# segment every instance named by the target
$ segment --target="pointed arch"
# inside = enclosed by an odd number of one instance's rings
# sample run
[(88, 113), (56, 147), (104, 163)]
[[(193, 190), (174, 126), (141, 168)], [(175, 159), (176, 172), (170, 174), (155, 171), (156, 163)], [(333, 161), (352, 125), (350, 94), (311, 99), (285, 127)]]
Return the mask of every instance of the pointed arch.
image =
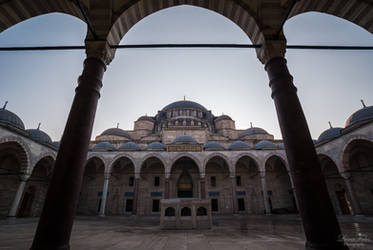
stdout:
[(186, 158), (190, 158), (196, 165), (198, 167), (199, 173), (202, 173), (202, 164), (200, 160), (192, 154), (190, 153), (184, 152), (180, 154), (177, 154), (171, 161), (169, 165), (170, 169), (166, 169), (166, 172), (169, 171), (169, 174), (172, 170), (172, 168), (175, 163), (180, 159), (184, 157)]
[(138, 162), (129, 154), (124, 152), (119, 154), (118, 154), (109, 162), (107, 170), (107, 173), (111, 173), (113, 167), (118, 160), (122, 158), (126, 158), (131, 162), (134, 167), (135, 173), (137, 170), (137, 165), (139, 164), (135, 164)]
[(14, 143), (16, 152), (19, 157), (20, 165), (21, 163), (20, 171), (23, 172), (27, 173), (31, 171), (31, 164), (32, 154), (30, 148), (22, 138), (15, 136), (8, 136), (10, 137), (5, 137), (0, 139), (0, 147), (5, 145), (6, 144), (10, 144)]

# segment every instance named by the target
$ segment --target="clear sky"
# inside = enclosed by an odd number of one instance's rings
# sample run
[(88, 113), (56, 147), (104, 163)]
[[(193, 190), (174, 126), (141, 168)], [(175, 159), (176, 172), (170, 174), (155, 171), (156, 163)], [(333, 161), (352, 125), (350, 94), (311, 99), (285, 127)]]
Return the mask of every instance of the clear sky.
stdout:
[[(167, 104), (184, 98), (200, 103), (216, 115), (227, 114), (236, 121), (236, 128), (246, 129), (252, 121), (254, 126), (262, 127), (280, 140), (281, 136), (266, 74), (253, 49), (132, 49), (130, 50), (118, 50), (113, 61), (108, 67), (104, 77), (104, 85), (96, 116), (92, 138), (119, 122), (122, 129), (133, 129), (133, 122), (142, 115), (154, 115)], [(8, 109), (16, 113), (24, 121), (26, 128), (36, 128), (39, 122), (43, 123), (41, 129), (50, 135), (53, 140), (59, 140), (62, 134), (85, 56), (84, 51), (50, 51), (46, 52), (0, 52), (0, 104), (9, 100)], [(290, 71), (294, 78), (313, 138), (317, 138), (328, 127), (328, 120), (336, 127), (343, 127), (348, 116), (361, 107), (360, 99), (364, 99), (367, 105), (373, 105), (373, 86), (372, 77), (373, 51), (327, 51), (289, 50), (286, 55)], [(160, 11), (140, 21), (122, 39), (121, 44), (182, 43), (251, 43), (245, 34), (232, 22), (219, 14), (200, 8), (188, 6), (180, 6)], [(8, 29), (0, 34), (0, 46), (73, 45), (83, 45), (86, 33), (86, 24), (75, 17), (62, 14), (50, 14), (27, 20)], [(373, 35), (349, 22), (332, 16), (316, 13), (308, 13), (290, 19), (285, 25), (285, 34), (289, 44), (321, 45), (373, 45)]]

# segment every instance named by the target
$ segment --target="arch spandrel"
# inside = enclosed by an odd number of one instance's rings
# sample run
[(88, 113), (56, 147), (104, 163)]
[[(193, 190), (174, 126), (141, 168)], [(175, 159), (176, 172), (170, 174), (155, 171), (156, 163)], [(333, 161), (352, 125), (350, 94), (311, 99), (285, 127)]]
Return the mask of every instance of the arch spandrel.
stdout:
[[(55, 13), (61, 13), (70, 15), (78, 18), (85, 22), (84, 18), (75, 2), (71, 0), (46, 0), (41, 3), (40, 1), (28, 0), (12, 0), (8, 1), (1, 1), (4, 3), (0, 3), (0, 32), (1, 32), (12, 26), (17, 24), (30, 18), (46, 14)], [(86, 1), (82, 1), (83, 8), (87, 9), (84, 3)]]
[(358, 0), (323, 0), (317, 1), (299, 0), (295, 5), (289, 16), (288, 20), (289, 19), (300, 14), (313, 11), (332, 15), (344, 19), (353, 23), (361, 27), (369, 32), (373, 34), (373, 2)]

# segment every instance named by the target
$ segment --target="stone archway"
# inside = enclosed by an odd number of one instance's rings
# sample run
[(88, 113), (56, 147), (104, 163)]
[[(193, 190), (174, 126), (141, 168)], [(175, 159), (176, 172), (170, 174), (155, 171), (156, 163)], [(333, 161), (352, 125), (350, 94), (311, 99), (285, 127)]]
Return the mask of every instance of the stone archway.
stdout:
[[(108, 192), (106, 215), (122, 215), (132, 213), (135, 209), (135, 181), (135, 166), (131, 159), (125, 156), (121, 156), (123, 157), (118, 158), (112, 163), (110, 171), (110, 176)], [(129, 204), (128, 200), (132, 200), (132, 204)]]
[(102, 195), (102, 189), (104, 181), (104, 173), (105, 167), (104, 163), (101, 158), (96, 157), (92, 157), (87, 161), (84, 173), (82, 186), (80, 194), (80, 197), (78, 205), (78, 209), (77, 213), (81, 215), (97, 215), (99, 211), (102, 200), (101, 201)]
[(19, 175), (24, 174), (21, 172), (27, 169), (27, 154), (23, 147), (19, 143), (11, 141), (12, 142), (5, 142), (0, 144), (0, 203), (0, 216), (7, 216), (11, 208), (12, 202), (15, 197), (17, 191), (20, 183)]
[(198, 166), (195, 161), (188, 157), (184, 156), (179, 158), (175, 161), (171, 167), (171, 171), (169, 180), (170, 184), (170, 198), (183, 197), (200, 197), (200, 188), (199, 186), (200, 174)]
[(347, 192), (347, 188), (344, 181), (343, 177), (339, 173), (338, 169), (336, 165), (332, 159), (326, 155), (320, 153), (319, 158), (321, 164), (322, 170), (328, 189), (331, 200), (335, 210), (336, 214), (341, 214), (345, 215), (352, 214), (352, 207)]
[(206, 162), (205, 169), (206, 197), (211, 200), (215, 199), (218, 204), (218, 211), (213, 211), (221, 214), (229, 214), (233, 213), (234, 206), (232, 197), (232, 185), (230, 176), (230, 172), (228, 164), (225, 159), (218, 155), (212, 157)]
[(363, 214), (373, 214), (373, 142), (366, 140), (361, 139), (357, 139), (350, 142), (345, 148), (343, 155), (343, 167), (346, 172), (350, 177), (353, 189), (356, 194), (357, 201), (360, 205)]
[(237, 161), (235, 167), (235, 174), (236, 197), (237, 211), (240, 213), (258, 214), (262, 214), (265, 209), (264, 206), (262, 192), (261, 187), (260, 173), (258, 163), (254, 159), (247, 155), (242, 155)]
[(160, 214), (160, 200), (165, 197), (166, 182), (165, 181), (165, 167), (162, 160), (156, 156), (152, 156), (145, 159), (145, 160), (141, 166), (140, 175), (139, 188), (137, 204), (137, 214), (151, 215), (152, 214)]
[(265, 162), (265, 175), (267, 186), (267, 191), (269, 202), (270, 209), (271, 213), (278, 214), (294, 213), (297, 212), (297, 207), (295, 198), (291, 184), (290, 178), (284, 162), (279, 156), (273, 155)]
[(27, 181), (22, 199), (19, 208), (17, 216), (20, 217), (36, 217), (40, 216), (42, 211), (48, 187), (52, 174), (54, 162), (55, 161), (52, 156), (47, 156), (40, 159), (35, 165), (33, 169), (30, 177)]

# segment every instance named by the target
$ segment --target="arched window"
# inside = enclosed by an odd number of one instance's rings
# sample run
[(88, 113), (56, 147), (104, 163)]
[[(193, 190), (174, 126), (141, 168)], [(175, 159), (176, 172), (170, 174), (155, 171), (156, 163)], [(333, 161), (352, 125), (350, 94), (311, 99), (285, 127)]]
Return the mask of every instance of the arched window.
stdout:
[(207, 209), (204, 207), (198, 207), (197, 212), (197, 216), (207, 216)]
[(175, 209), (173, 207), (170, 207), (166, 208), (165, 212), (165, 216), (170, 216), (168, 217), (175, 216)]
[(185, 207), (181, 209), (181, 216), (191, 216), (191, 209), (189, 207)]

